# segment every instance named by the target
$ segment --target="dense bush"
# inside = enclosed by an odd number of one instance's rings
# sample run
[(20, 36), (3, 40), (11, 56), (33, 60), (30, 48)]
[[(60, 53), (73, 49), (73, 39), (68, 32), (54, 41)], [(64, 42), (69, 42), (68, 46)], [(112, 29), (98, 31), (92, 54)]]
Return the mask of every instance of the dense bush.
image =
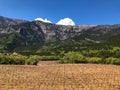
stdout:
[(3, 55), (1, 56), (0, 57), (0, 64), (10, 64), (23, 65), (27, 64), (30, 65), (38, 65), (36, 64), (40, 61), (38, 60), (41, 60), (40, 56), (35, 56), (37, 55), (31, 56), (27, 57), (29, 56), (17, 55), (18, 56), (10, 55)]
[(86, 61), (89, 63), (93, 63), (97, 64), (102, 63), (102, 58), (96, 57), (89, 57), (91, 58), (86, 58)]
[(84, 57), (81, 53), (77, 52), (70, 52), (66, 53), (64, 57), (60, 59), (62, 60), (59, 62), (64, 63), (86, 63), (86, 61)]
[(11, 55), (7, 56), (9, 55), (4, 55), (0, 56), (0, 64), (17, 64), (24, 65), (26, 62), (27, 57), (21, 55), (15, 56)]
[(48, 61), (59, 60), (61, 58), (58, 56), (41, 56), (41, 60), (42, 60), (45, 61), (43, 60)]
[(110, 58), (106, 58), (105, 60), (105, 64), (113, 64), (120, 65), (120, 58), (108, 57)]
[(41, 57), (36, 55), (30, 55), (26, 61), (26, 64), (31, 65), (37, 65), (37, 64), (41, 59)]
[(120, 65), (120, 58), (110, 57), (105, 58), (101, 57), (87, 57), (78, 52), (70, 52), (66, 53), (63, 57), (62, 59), (61, 57), (60, 63), (88, 63), (101, 64), (111, 64)]

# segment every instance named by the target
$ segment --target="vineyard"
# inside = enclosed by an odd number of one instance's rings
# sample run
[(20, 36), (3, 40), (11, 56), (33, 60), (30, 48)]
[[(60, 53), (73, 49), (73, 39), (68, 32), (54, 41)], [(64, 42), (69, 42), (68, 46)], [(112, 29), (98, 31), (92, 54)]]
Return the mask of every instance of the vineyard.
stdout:
[(120, 66), (110, 65), (103, 65), (97, 64), (99, 65), (93, 64), (59, 64), (45, 65), (46, 64), (37, 66), (29, 65), (0, 65), (0, 90), (120, 90)]

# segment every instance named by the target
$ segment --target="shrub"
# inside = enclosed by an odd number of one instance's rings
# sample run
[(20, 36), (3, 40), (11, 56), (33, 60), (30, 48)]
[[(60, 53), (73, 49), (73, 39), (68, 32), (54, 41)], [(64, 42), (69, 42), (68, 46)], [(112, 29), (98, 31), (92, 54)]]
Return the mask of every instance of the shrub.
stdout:
[(65, 54), (63, 58), (62, 57), (60, 62), (63, 63), (86, 63), (86, 61), (84, 57), (81, 53), (77, 52), (69, 52)]
[(91, 58), (86, 58), (86, 61), (89, 63), (93, 63), (97, 64), (101, 63), (102, 59), (98, 57), (89, 57)]
[(108, 57), (110, 58), (106, 58), (105, 60), (105, 64), (113, 64), (120, 65), (120, 58)]
[(67, 63), (68, 63), (68, 61), (63, 59), (63, 57), (60, 61), (60, 63), (64, 64)]
[(27, 57), (25, 56), (19, 55), (17, 56), (11, 56), (11, 59), (13, 59), (15, 65), (16, 64), (24, 65), (26, 61)]
[(29, 56), (30, 57), (26, 60), (26, 64), (31, 65), (37, 65), (37, 64), (41, 59), (41, 57), (36, 55), (33, 55)]
[(22, 65), (28, 64), (29, 65), (37, 65), (37, 64), (41, 58), (39, 57), (41, 56), (35, 56), (37, 55), (26, 57), (28, 56), (18, 55), (17, 56), (9, 55), (11, 56), (5, 55), (1, 56), (0, 57), (0, 64), (9, 64)]
[(24, 65), (27, 58), (27, 57), (20, 55), (16, 56), (10, 55), (11, 56), (5, 55), (1, 56), (0, 57), (0, 64), (15, 64)]
[(4, 56), (0, 56), (0, 64), (9, 64), (9, 60), (10, 62), (9, 57)]
[(59, 56), (41, 56), (41, 59), (46, 61), (59, 60), (60, 59)]

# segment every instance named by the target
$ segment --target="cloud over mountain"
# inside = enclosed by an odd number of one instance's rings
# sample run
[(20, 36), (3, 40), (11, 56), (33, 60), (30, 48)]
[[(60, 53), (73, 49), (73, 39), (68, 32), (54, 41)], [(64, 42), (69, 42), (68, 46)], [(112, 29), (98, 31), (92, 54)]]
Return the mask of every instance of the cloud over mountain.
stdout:
[(45, 18), (45, 19), (40, 18), (36, 18), (35, 21), (40, 21), (48, 23), (53, 23)]
[[(75, 26), (75, 23), (72, 19), (68, 18), (64, 18), (62, 19), (61, 19), (55, 24), (60, 25), (68, 25)], [(35, 21), (40, 21), (48, 23), (53, 23), (51, 21), (45, 18), (46, 19), (40, 18), (36, 18)]]
[(73, 20), (69, 18), (66, 18), (62, 19), (55, 24), (62, 25), (68, 25), (75, 26), (75, 24)]

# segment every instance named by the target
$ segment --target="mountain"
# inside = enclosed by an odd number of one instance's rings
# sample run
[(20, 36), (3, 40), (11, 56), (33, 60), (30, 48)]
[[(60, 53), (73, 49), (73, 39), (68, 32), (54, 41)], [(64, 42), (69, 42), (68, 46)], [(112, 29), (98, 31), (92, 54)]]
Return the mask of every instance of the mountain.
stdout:
[[(77, 47), (81, 45), (89, 45), (98, 44), (96, 45), (105, 44), (109, 44), (120, 45), (119, 43), (120, 29), (120, 25), (82, 25), (76, 26), (58, 25), (50, 23), (46, 23), (41, 21), (29, 21), (14, 19), (12, 19), (0, 16), (0, 50), (15, 51), (23, 52), (24, 51), (37, 51), (41, 49), (46, 50), (44, 49), (48, 48), (47, 50), (52, 49), (50, 50), (60, 49), (61, 46), (64, 50), (67, 47), (68, 47), (68, 51), (72, 46), (72, 48)], [(113, 41), (114, 39), (114, 43)], [(65, 48), (63, 48), (64, 46)]]
[(22, 23), (26, 22), (28, 21), (16, 19), (12, 19), (1, 16), (0, 17), (0, 25), (6, 26), (17, 25), (21, 24)]
[[(34, 49), (39, 47), (43, 45), (44, 43), (53, 42), (66, 39), (70, 37), (72, 37), (76, 35), (79, 35), (83, 29), (86, 29), (86, 27), (72, 26), (59, 25), (48, 23), (47, 23), (40, 21), (33, 21), (31, 22), (22, 20), (6, 18), (1, 16), (0, 19), (0, 47), (1, 49), (4, 48), (11, 51), (15, 49), (19, 49), (18, 50), (22, 48), (22, 49), (26, 49), (26, 47), (29, 51), (29, 49), (33, 49), (34, 51)], [(88, 25), (87, 27), (89, 27)], [(35, 48), (34, 46), (35, 44)]]

